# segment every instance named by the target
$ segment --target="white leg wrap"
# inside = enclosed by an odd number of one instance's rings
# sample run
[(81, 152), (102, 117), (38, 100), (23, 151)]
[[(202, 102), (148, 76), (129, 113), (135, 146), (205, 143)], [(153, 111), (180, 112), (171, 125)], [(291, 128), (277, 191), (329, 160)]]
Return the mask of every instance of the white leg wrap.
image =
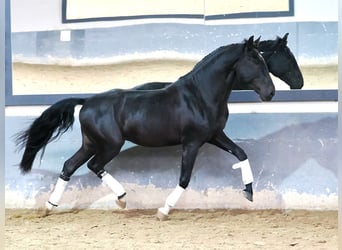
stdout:
[(60, 178), (58, 178), (58, 180), (54, 189), (54, 190), (50, 196), (49, 200), (46, 204), (46, 207), (51, 210), (54, 206), (56, 207), (61, 199), (62, 195), (64, 192), (68, 182)]
[(106, 172), (102, 177), (102, 179), (103, 183), (104, 183), (110, 187), (110, 188), (114, 193), (117, 197), (120, 197), (124, 195), (125, 193), (125, 191), (122, 185), (112, 176), (110, 174)]
[(171, 207), (175, 206), (183, 192), (184, 192), (184, 188), (183, 188), (178, 185), (177, 186), (170, 194), (167, 198), (166, 200), (166, 204), (170, 206)]
[(246, 185), (253, 182), (254, 181), (253, 177), (253, 173), (252, 173), (250, 165), (248, 159), (245, 160), (240, 162), (233, 165), (232, 167), (233, 169), (237, 169), (240, 168), (241, 170), (242, 176), (242, 180), (245, 185)]
[(180, 197), (184, 191), (184, 188), (183, 188), (178, 185), (177, 186), (171, 193), (170, 193), (165, 202), (165, 203), (164, 207), (160, 208), (159, 209), (160, 212), (166, 215), (168, 215), (169, 211), (170, 211), (171, 207), (174, 207), (178, 201)]

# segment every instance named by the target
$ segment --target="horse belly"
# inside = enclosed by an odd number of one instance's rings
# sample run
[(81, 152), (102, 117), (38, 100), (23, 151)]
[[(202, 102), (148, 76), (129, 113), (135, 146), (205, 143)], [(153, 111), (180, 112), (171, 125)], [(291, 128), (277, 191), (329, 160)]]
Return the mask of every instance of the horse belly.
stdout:
[(125, 139), (139, 145), (152, 147), (169, 146), (180, 144), (181, 137), (178, 131), (180, 131), (174, 127), (161, 121), (157, 122), (151, 122), (135, 124), (131, 124), (131, 126), (127, 126), (124, 132)]

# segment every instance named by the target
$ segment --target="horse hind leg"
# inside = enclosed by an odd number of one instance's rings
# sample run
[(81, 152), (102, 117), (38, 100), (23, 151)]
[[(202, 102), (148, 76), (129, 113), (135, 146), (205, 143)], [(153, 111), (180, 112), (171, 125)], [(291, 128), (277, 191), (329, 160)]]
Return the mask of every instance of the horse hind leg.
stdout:
[(87, 161), (88, 161), (93, 154), (92, 150), (88, 149), (87, 151), (83, 145), (73, 156), (66, 161), (65, 162), (54, 189), (50, 196), (49, 200), (46, 203), (46, 214), (53, 209), (53, 208), (58, 206), (64, 192), (68, 183), (68, 182), (75, 171)]
[[(115, 201), (117, 206), (122, 209), (126, 208), (126, 202), (124, 199), (126, 192), (124, 188), (111, 174), (104, 170), (105, 165), (111, 160), (120, 152), (121, 146), (122, 145), (114, 147), (107, 147), (104, 149), (100, 149), (95, 155), (88, 163), (88, 168), (98, 176), (102, 181), (105, 184), (112, 190), (116, 197)], [(111, 149), (116, 148), (116, 151)]]

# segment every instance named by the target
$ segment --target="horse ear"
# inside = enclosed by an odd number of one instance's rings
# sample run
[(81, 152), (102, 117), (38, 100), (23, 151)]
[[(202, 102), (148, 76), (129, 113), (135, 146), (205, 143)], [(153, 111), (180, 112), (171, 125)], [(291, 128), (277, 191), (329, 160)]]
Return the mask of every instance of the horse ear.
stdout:
[(246, 44), (246, 47), (248, 51), (253, 49), (254, 47), (254, 36), (251, 36), (248, 40)]
[(287, 46), (287, 40), (289, 33), (286, 33), (283, 38), (280, 38), (279, 40), (279, 44), (284, 47)]
[(259, 47), (259, 43), (260, 43), (261, 36), (260, 36), (255, 40), (254, 41), (255, 48), (256, 46), (258, 48)]

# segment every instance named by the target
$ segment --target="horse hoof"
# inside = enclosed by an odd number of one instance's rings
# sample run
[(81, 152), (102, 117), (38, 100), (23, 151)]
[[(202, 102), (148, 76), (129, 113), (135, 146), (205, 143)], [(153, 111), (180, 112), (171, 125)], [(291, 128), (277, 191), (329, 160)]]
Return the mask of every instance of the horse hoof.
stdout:
[(245, 190), (243, 190), (243, 194), (246, 199), (252, 202), (253, 202), (253, 194)]
[(118, 199), (116, 200), (115, 201), (116, 205), (121, 209), (125, 209), (126, 207), (126, 201)]
[(169, 216), (165, 214), (158, 210), (156, 217), (157, 215), (157, 219), (159, 219), (161, 221), (165, 221), (169, 219), (168, 217)]
[(40, 208), (40, 210), (39, 208), (37, 212), (38, 216), (39, 217), (46, 217), (50, 214), (51, 210), (47, 208)]

